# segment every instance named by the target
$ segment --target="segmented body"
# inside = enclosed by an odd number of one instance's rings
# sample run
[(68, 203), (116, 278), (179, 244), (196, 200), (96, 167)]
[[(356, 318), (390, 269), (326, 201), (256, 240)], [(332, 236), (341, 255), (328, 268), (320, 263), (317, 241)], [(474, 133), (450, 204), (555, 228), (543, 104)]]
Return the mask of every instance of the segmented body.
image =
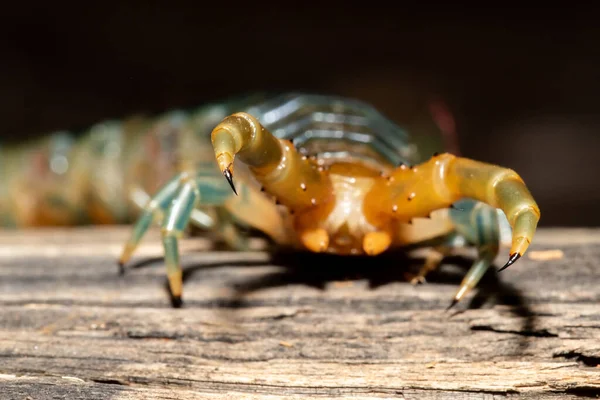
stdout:
[(479, 255), (456, 294), (454, 303), (475, 286), (497, 255), (501, 233), (497, 215), (506, 215), (514, 231), (508, 266), (523, 254), (530, 242), (539, 218), (539, 210), (521, 179), (514, 171), (446, 154), (430, 156), (445, 151), (443, 133), (434, 118), (421, 114), (401, 128), (365, 102), (340, 97), (291, 93), (277, 96), (255, 96), (203, 107), (191, 112), (175, 111), (152, 118), (136, 117), (123, 121), (107, 121), (94, 126), (77, 140), (70, 133), (56, 133), (33, 145), (3, 151), (2, 219), (5, 225), (24, 226), (55, 224), (136, 222), (119, 262), (127, 262), (150, 225), (160, 223), (170, 286), (175, 298), (180, 299), (182, 288), (177, 240), (189, 223), (219, 232), (233, 248), (244, 248), (245, 244), (237, 229), (241, 224), (260, 230), (278, 244), (317, 252), (376, 255), (392, 247), (433, 245), (439, 255), (426, 262), (417, 279), (421, 280), (460, 241), (476, 246)]
[(1, 183), (0, 188), (0, 225), (7, 227), (21, 227), (51, 225), (104, 224), (131, 222), (140, 211), (139, 202), (144, 200), (142, 193), (153, 194), (178, 171), (192, 166), (215, 171), (214, 155), (210, 149), (210, 130), (229, 113), (252, 104), (263, 96), (255, 96), (237, 100), (209, 105), (191, 111), (177, 110), (154, 116), (137, 115), (121, 120), (105, 120), (81, 131), (63, 131), (53, 132), (36, 140), (0, 148)]
[[(191, 168), (218, 173), (210, 141), (211, 130), (226, 116), (236, 111), (246, 111), (255, 116), (278, 137), (292, 140), (300, 150), (327, 163), (331, 159), (361, 160), (383, 170), (402, 163), (414, 164), (422, 160), (424, 152), (413, 143), (407, 131), (391, 122), (369, 105), (359, 101), (327, 96), (286, 94), (277, 96), (256, 95), (208, 105), (192, 111), (177, 110), (154, 116), (135, 116), (122, 120), (105, 120), (83, 131), (58, 131), (31, 142), (0, 148), (1, 185), (0, 190), (0, 225), (7, 227), (21, 227), (51, 225), (130, 223), (138, 214), (145, 197), (154, 193), (179, 171)], [(414, 119), (421, 129), (416, 138), (429, 140), (430, 152), (442, 151), (439, 133), (433, 121), (423, 114)]]

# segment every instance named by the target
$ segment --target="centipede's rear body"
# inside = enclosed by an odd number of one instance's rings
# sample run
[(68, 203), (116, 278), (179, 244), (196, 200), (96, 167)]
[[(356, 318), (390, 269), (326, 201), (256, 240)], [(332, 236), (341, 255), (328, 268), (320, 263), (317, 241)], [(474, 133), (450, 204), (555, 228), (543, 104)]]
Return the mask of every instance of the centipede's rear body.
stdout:
[(289, 139), (304, 153), (319, 160), (323, 164), (343, 160), (362, 163), (376, 169), (387, 170), (401, 163), (414, 164), (423, 158), (412, 140), (424, 137), (434, 138), (434, 146), (439, 146), (437, 125), (420, 115), (418, 135), (411, 137), (406, 129), (395, 124), (369, 105), (360, 101), (333, 96), (290, 94), (267, 96), (262, 94), (208, 105), (189, 111), (177, 110), (154, 116), (134, 116), (121, 120), (106, 120), (93, 125), (87, 130), (75, 132), (61, 131), (19, 145), (0, 148), (0, 225), (7, 227), (26, 227), (50, 225), (101, 224), (126, 223), (135, 218), (145, 197), (155, 192), (177, 172), (189, 168), (219, 174), (210, 143), (210, 132), (223, 118), (234, 112), (243, 111), (252, 114), (277, 137)]

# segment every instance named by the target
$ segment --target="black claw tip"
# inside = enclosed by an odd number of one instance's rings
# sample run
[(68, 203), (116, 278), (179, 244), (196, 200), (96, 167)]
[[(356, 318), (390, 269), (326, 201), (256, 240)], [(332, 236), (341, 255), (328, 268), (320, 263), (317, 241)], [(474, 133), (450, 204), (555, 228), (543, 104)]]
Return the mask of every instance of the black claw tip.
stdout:
[(446, 308), (445, 312), (447, 312), (455, 306), (459, 301), (460, 300), (454, 299), (453, 299), (449, 306)]
[(175, 308), (181, 308), (182, 304), (183, 304), (181, 296), (172, 296), (171, 303), (172, 301), (172, 306)]
[(228, 168), (223, 171), (223, 174), (230, 186), (233, 191), (237, 196), (238, 194), (235, 187), (233, 182), (233, 178), (230, 170)]
[(498, 272), (500, 272), (512, 265), (512, 264), (518, 260), (521, 256), (519, 253), (513, 253), (515, 254), (511, 254), (508, 261), (507, 262), (503, 267), (498, 270)]
[(125, 274), (125, 266), (123, 262), (119, 261), (117, 262), (118, 268), (118, 272), (119, 276), (124, 276)]

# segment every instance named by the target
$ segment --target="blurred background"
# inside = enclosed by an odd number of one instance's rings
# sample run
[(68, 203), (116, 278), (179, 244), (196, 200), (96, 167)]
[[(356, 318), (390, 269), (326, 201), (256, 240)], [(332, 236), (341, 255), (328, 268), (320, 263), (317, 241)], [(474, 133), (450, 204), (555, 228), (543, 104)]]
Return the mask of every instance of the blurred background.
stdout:
[(458, 5), (446, 6), (379, 8), (370, 3), (353, 5), (328, 3), (312, 9), (301, 2), (280, 3), (275, 9), (270, 5), (198, 2), (158, 3), (103, 1), (101, 6), (48, 2), (36, 5), (15, 3), (4, 7), (0, 16), (0, 140), (13, 141), (59, 129), (82, 129), (102, 119), (188, 107), (255, 90), (299, 90), (350, 95), (372, 103), (399, 124), (411, 111), (411, 106), (431, 95), (442, 97), (455, 115), (461, 152), (466, 156), (512, 168), (523, 176), (542, 209), (542, 226), (600, 226), (600, 116), (599, 112), (600, 74), (600, 20), (594, 6), (573, 8), (489, 9), (479, 11)]

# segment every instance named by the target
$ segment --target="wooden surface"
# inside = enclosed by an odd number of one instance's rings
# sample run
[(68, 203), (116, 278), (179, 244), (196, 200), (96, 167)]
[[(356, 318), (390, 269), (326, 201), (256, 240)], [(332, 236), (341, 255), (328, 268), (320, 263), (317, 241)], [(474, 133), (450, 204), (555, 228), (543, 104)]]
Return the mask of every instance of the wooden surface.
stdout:
[[(186, 277), (183, 309), (170, 308), (156, 231), (146, 240), (127, 275), (119, 278), (114, 260), (129, 229), (118, 228), (0, 232), (0, 399), (292, 399), (299, 398), (498, 399), (569, 399), (596, 398), (600, 391), (600, 230), (540, 230), (530, 251), (538, 259), (524, 258), (503, 273), (487, 275), (478, 293), (473, 293), (452, 312), (444, 312), (469, 262), (469, 253), (449, 259), (439, 272), (432, 274), (428, 284), (413, 286), (406, 281), (406, 274), (417, 267), (401, 257), (361, 260), (321, 258), (327, 265), (317, 265), (315, 257), (277, 257), (273, 261), (262, 251), (235, 253), (215, 251), (205, 239), (187, 239), (182, 246)], [(546, 261), (553, 254), (534, 251), (562, 250)]]

